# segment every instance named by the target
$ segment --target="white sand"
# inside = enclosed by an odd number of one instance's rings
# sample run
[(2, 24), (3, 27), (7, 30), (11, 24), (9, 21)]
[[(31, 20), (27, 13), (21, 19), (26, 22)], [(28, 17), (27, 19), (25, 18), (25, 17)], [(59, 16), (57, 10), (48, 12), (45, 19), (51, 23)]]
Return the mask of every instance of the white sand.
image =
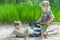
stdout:
[[(44, 38), (43, 40), (60, 40), (60, 25), (56, 24), (52, 25), (50, 25), (47, 30), (47, 31), (50, 30), (57, 28), (57, 31), (53, 32), (51, 32), (48, 34), (55, 33), (53, 34), (48, 36), (48, 38)], [(10, 26), (8, 25), (4, 25), (0, 27), (0, 40), (8, 40), (8, 36), (12, 33), (13, 27), (12, 28), (10, 24)], [(27, 40), (39, 40), (41, 38), (36, 38), (32, 39), (34, 38), (30, 38)]]

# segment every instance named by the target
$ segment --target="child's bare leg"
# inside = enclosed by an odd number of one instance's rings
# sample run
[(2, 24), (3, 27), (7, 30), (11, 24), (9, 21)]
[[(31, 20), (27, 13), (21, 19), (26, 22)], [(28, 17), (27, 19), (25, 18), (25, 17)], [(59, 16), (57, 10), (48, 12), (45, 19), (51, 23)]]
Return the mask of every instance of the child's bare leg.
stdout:
[(41, 36), (41, 38), (44, 38), (44, 33), (42, 33)]
[(46, 34), (46, 38), (48, 36), (48, 32), (46, 31), (45, 30)]
[(57, 28), (52, 30), (47, 31), (48, 35), (51, 35), (57, 33)]
[(44, 34), (43, 32), (41, 35), (42, 38), (46, 37), (47, 39), (48, 33), (46, 30)]
[(52, 29), (54, 30), (50, 30), (47, 32), (53, 32), (57, 29)]
[(44, 37), (47, 38), (48, 34), (48, 32), (46, 30), (44, 33)]

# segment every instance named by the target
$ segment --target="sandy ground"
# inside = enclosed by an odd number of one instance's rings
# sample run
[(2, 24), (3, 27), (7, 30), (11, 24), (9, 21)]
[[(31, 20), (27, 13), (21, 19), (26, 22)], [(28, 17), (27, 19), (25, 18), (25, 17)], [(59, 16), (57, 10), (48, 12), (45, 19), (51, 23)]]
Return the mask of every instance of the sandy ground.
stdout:
[[(51, 25), (47, 28), (47, 32), (48, 30), (51, 30), (56, 28), (57, 30), (55, 32), (50, 32), (48, 38), (44, 38), (43, 40), (60, 40), (60, 25), (59, 24), (53, 24)], [(10, 40), (8, 38), (12, 32), (13, 28), (12, 25), (2, 25), (0, 26), (0, 40)], [(40, 37), (37, 38), (27, 38), (27, 40), (40, 40)], [(24, 40), (24, 39), (19, 39), (19, 40)], [(26, 27), (26, 24), (25, 27)], [(55, 33), (53, 34), (53, 33)], [(52, 33), (52, 34), (51, 33)], [(51, 35), (50, 34), (51, 34)]]

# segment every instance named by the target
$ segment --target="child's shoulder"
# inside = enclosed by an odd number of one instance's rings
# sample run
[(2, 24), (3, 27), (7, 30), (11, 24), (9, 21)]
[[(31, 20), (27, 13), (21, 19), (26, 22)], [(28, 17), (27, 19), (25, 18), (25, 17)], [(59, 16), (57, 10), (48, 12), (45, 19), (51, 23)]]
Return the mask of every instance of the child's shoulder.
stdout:
[(25, 30), (27, 29), (22, 27), (20, 30)]

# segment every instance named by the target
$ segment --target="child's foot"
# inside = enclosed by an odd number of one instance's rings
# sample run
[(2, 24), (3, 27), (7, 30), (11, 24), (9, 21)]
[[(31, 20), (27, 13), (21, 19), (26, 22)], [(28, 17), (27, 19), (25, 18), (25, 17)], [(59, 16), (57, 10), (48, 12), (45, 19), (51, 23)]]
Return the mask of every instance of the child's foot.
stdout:
[(44, 33), (44, 37), (47, 38), (47, 37)]

